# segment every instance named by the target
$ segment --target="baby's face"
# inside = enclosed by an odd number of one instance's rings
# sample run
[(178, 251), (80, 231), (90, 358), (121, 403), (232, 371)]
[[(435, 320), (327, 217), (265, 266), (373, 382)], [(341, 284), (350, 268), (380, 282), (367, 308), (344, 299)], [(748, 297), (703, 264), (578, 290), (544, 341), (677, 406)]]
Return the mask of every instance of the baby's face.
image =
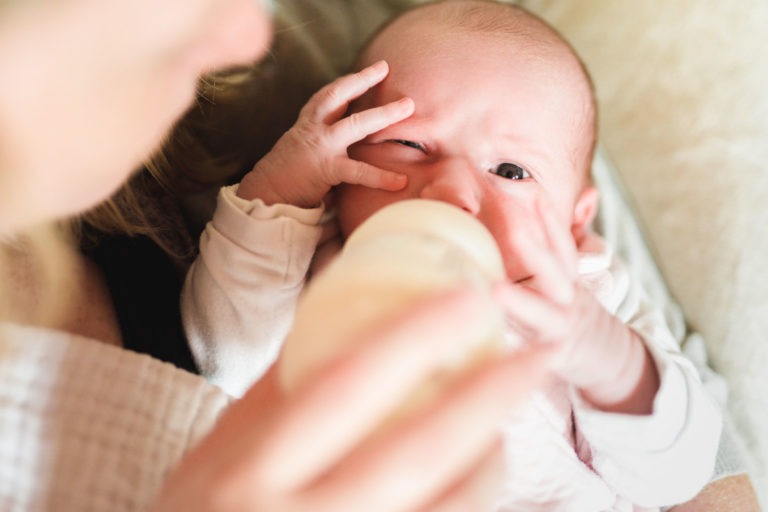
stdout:
[(536, 202), (551, 205), (562, 228), (573, 231), (578, 223), (591, 221), (591, 209), (584, 215), (582, 201), (594, 201), (594, 193), (584, 193), (584, 157), (592, 140), (582, 116), (590, 97), (573, 64), (555, 53), (544, 58), (500, 42), (499, 37), (465, 33), (446, 35), (430, 34), (428, 25), (398, 36), (392, 45), (375, 44), (368, 60), (387, 59), (391, 74), (356, 106), (358, 110), (382, 105), (407, 95), (415, 101), (415, 113), (407, 119), (370, 136), (348, 149), (352, 158), (408, 175), (408, 187), (396, 193), (348, 185), (340, 189), (338, 199), (339, 220), (344, 237), (384, 205), (410, 198), (430, 198), (451, 203), (474, 215), (489, 229), (500, 246), (510, 279), (518, 280), (530, 277), (514, 256), (520, 242), (512, 243), (513, 233), (536, 227)]

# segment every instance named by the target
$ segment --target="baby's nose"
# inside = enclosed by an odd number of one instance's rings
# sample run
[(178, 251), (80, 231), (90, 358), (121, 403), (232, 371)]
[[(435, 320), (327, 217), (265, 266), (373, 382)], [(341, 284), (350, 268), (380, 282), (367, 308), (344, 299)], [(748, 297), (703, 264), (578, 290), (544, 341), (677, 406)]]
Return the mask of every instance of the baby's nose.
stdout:
[(437, 170), (421, 190), (419, 198), (437, 200), (454, 205), (473, 215), (477, 215), (480, 210), (480, 192), (475, 172), (471, 169), (460, 166), (452, 166)]

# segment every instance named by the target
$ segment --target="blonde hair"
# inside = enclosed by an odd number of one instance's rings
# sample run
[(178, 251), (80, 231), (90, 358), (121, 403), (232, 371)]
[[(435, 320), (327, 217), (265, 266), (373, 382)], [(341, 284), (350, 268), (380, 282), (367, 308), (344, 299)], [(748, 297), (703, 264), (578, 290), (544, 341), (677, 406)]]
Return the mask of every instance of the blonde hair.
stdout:
[(73, 231), (81, 242), (87, 245), (103, 234), (144, 235), (150, 238), (172, 258), (178, 262), (189, 262), (195, 252), (191, 240), (177, 232), (178, 224), (168, 223), (169, 210), (166, 206), (180, 197), (222, 185), (242, 171), (243, 163), (235, 150), (228, 153), (216, 145), (212, 146), (207, 139), (213, 129), (209, 125), (216, 122), (214, 108), (222, 108), (241, 101), (243, 88), (252, 80), (253, 68), (247, 67), (207, 76), (199, 81), (197, 101), (178, 122), (161, 146), (114, 195), (72, 221)]

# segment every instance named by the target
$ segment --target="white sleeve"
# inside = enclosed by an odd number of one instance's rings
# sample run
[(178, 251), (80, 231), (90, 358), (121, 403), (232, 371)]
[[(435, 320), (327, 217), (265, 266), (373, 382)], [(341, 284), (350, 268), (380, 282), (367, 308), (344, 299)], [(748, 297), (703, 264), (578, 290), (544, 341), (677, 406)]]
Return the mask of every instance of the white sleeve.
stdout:
[(219, 194), (216, 212), (201, 236), (199, 256), (191, 267), (185, 281), (181, 299), (183, 325), (192, 352), (202, 374), (231, 395), (240, 396), (258, 379), (274, 360), (292, 321), (296, 302), (321, 233), (320, 220), (323, 207), (307, 210), (283, 204), (267, 206), (260, 200), (248, 201), (236, 196), (236, 186), (222, 188)]
[(616, 307), (614, 313), (645, 341), (660, 376), (660, 388), (654, 400), (652, 415), (611, 414), (592, 409), (577, 392), (573, 393), (574, 412), (579, 433), (587, 442), (592, 455), (592, 465), (605, 481), (621, 495), (642, 506), (660, 506), (678, 504), (692, 498), (711, 480), (722, 426), (721, 410), (714, 399), (705, 391), (698, 373), (690, 360), (683, 356), (676, 340), (667, 327), (662, 312), (651, 305), (642, 289), (631, 279), (621, 263), (613, 257), (611, 264), (613, 291), (620, 296), (618, 300), (611, 300)]

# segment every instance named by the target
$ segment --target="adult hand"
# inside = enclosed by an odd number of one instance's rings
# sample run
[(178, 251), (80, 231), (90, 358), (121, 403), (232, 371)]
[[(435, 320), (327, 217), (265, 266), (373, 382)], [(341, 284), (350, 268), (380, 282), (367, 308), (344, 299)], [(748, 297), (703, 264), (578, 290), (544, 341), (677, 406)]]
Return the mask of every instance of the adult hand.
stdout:
[(353, 511), (490, 510), (501, 485), (502, 461), (498, 428), (506, 413), (542, 381), (546, 373), (545, 352), (531, 352), (488, 361), (472, 369), (425, 408), (382, 430), (381, 422), (406, 398), (413, 386), (473, 342), (467, 319), (479, 314), (485, 302), (468, 292), (455, 292), (427, 300), (385, 328), (372, 333), (351, 352), (332, 362), (290, 396), (279, 387), (274, 368), (241, 399), (229, 408), (209, 436), (185, 458), (168, 481), (152, 510), (227, 511), (282, 511), (340, 512)]
[(333, 186), (346, 183), (393, 191), (402, 189), (408, 183), (405, 175), (381, 169), (348, 157), (347, 150), (350, 145), (368, 136), (410, 116), (414, 110), (414, 102), (408, 97), (378, 107), (361, 111), (345, 117), (349, 104), (386, 78), (389, 71), (387, 63), (380, 61), (356, 73), (341, 77), (318, 91), (301, 110), (297, 122), (278, 141), (273, 148), (242, 181), (238, 189), (238, 196), (248, 199), (260, 198), (267, 204), (283, 203), (305, 208), (316, 207)]
[(268, 15), (255, 0), (133, 0), (125, 2), (106, 2), (99, 0), (68, 0), (64, 1), (13, 2), (2, 7), (0, 19), (0, 207), (0, 233), (81, 211), (106, 198), (160, 143), (164, 135), (192, 101), (199, 74), (216, 68), (253, 62), (265, 51), (270, 34)]

